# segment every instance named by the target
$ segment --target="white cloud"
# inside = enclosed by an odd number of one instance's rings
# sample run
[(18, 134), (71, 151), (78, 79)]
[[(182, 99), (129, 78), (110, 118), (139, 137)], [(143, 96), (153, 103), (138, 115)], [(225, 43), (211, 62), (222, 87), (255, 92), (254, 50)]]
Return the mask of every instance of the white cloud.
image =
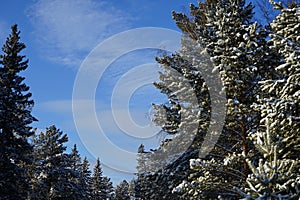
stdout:
[[(79, 121), (82, 128), (83, 128), (88, 132), (93, 132), (98, 131), (93, 128), (95, 127), (94, 122), (89, 118), (92, 116), (86, 108), (90, 105), (95, 105), (96, 110), (96, 114), (99, 122), (104, 132), (109, 134), (112, 133), (122, 132), (122, 128), (118, 126), (115, 121), (114, 117), (109, 104), (105, 104), (99, 101), (95, 102), (94, 100), (57, 100), (55, 101), (50, 101), (41, 103), (37, 105), (38, 109), (57, 114), (66, 116), (68, 121), (72, 118), (72, 102), (76, 107), (76, 111), (81, 113), (75, 116), (80, 116)], [(148, 124), (154, 126), (150, 120), (148, 110), (144, 110), (139, 108), (123, 109), (125, 108), (114, 108), (114, 114), (119, 117), (119, 121), (123, 123), (121, 125), (125, 126), (122, 121), (126, 122), (131, 121), (128, 117), (132, 117), (132, 124), (128, 124), (127, 130), (131, 130), (132, 134), (136, 131), (136, 137), (143, 137), (143, 135), (139, 135), (134, 126), (134, 122), (138, 126), (144, 126)], [(128, 109), (130, 114), (128, 115)], [(141, 131), (139, 134), (143, 134)], [(71, 125), (71, 123), (68, 124)], [(152, 133), (155, 134), (155, 132)]]
[(72, 102), (68, 100), (58, 100), (56, 101), (50, 101), (41, 103), (37, 105), (38, 109), (40, 109), (53, 112), (57, 112), (62, 113), (60, 112), (66, 113), (70, 113), (72, 110)]
[[(98, 126), (99, 124), (105, 135), (112, 139), (120, 139), (120, 136), (124, 138), (131, 142), (135, 142), (141, 140), (149, 140), (150, 143), (157, 145), (159, 142), (155, 135), (159, 130), (150, 120), (148, 116), (148, 111), (138, 108), (132, 108), (127, 110), (123, 108), (118, 108), (114, 110), (115, 117), (118, 117), (118, 123), (116, 123), (116, 118), (114, 118), (112, 111), (109, 104), (105, 104), (101, 102), (97, 101), (96, 104), (96, 113), (90, 113), (88, 107), (96, 103), (92, 100), (78, 100), (72, 103), (76, 106), (75, 112), (79, 112), (73, 116), (72, 104), (71, 100), (63, 100), (59, 101), (51, 101), (42, 103), (36, 106), (41, 110), (49, 112), (56, 113), (60, 116), (62, 116), (65, 121), (61, 123), (66, 124), (66, 128), (74, 125), (74, 121), (73, 117), (76, 117), (76, 122), (80, 129), (85, 131), (78, 134), (96, 134), (100, 131)], [(150, 126), (148, 128), (142, 127), (148, 125)], [(92, 119), (96, 116), (95, 120)], [(129, 117), (128, 112), (129, 111), (130, 115)], [(130, 119), (128, 118), (133, 117)]]
[(126, 29), (129, 25), (129, 16), (126, 14), (107, 3), (102, 1), (88, 0), (39, 0), (27, 11), (28, 15), (34, 27), (36, 37), (44, 52), (46, 50), (48, 54), (48, 58), (66, 65), (78, 65), (81, 61), (82, 57), (86, 55), (89, 51), (105, 38), (113, 34)]
[[(98, 121), (93, 118), (93, 114), (89, 113), (89, 109), (85, 109), (96, 102), (92, 100), (76, 100), (75, 104), (77, 107), (76, 111), (78, 112), (76, 117), (77, 130), (82, 143), (93, 156), (98, 157), (109, 167), (119, 170), (129, 172), (135, 172), (136, 159), (135, 154), (139, 145), (142, 143), (149, 147), (156, 147), (160, 142), (160, 138), (153, 134), (153, 137), (149, 138), (143, 138), (142, 132), (136, 133), (132, 136), (125, 134), (115, 122), (112, 115), (111, 110), (108, 110), (110, 106), (98, 101), (96, 103), (96, 107), (97, 109), (95, 114), (98, 116)], [(72, 107), (72, 100), (59, 100), (57, 101), (50, 101), (37, 105), (40, 109), (57, 113), (63, 118), (61, 130), (66, 130), (73, 124)], [(137, 119), (146, 113), (142, 110), (134, 109), (129, 112)], [(127, 110), (119, 109), (114, 112), (121, 117), (121, 121), (125, 120)], [(135, 128), (130, 126), (128, 127), (129, 133), (133, 133)], [(101, 135), (98, 125), (100, 125), (103, 132)]]
[(0, 44), (4, 44), (6, 39), (6, 36), (7, 38), (10, 32), (10, 28), (7, 24), (6, 22), (2, 21), (0, 21), (0, 42), (1, 42)]

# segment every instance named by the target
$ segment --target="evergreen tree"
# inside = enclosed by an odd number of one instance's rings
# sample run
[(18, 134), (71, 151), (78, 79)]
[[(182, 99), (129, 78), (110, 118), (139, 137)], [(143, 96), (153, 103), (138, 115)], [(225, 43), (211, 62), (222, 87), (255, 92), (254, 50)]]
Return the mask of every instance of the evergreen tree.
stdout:
[(91, 189), (92, 187), (92, 193), (93, 199), (107, 199), (111, 198), (112, 188), (112, 184), (108, 178), (104, 176), (103, 175), (102, 169), (101, 167), (99, 158), (98, 158), (95, 165), (92, 177), (92, 184)]
[[(265, 125), (264, 126), (265, 130), (262, 132), (257, 132), (253, 134), (253, 138), (256, 142), (256, 145), (262, 154), (264, 158), (259, 160), (258, 165), (248, 160), (248, 163), (252, 172), (247, 179), (248, 186), (242, 189), (246, 192), (243, 192), (239, 189), (238, 189), (245, 198), (246, 199), (298, 199), (300, 194), (300, 175), (299, 170), (300, 164), (299, 159), (291, 159), (290, 156), (281, 156), (282, 152), (289, 150), (290, 152), (294, 151), (297, 147), (294, 141), (289, 141), (289, 146), (285, 148), (283, 144), (287, 138), (282, 139), (276, 138), (277, 133), (274, 133), (272, 129), (271, 119), (265, 119), (264, 121)], [(283, 134), (280, 134), (281, 138)], [(299, 147), (299, 141), (298, 144)]]
[(24, 60), (25, 56), (19, 54), (26, 47), (20, 40), (20, 32), (15, 24), (11, 28), (11, 33), (7, 39), (2, 49), (4, 54), (0, 56), (0, 62), (2, 66), (0, 68), (0, 170), (0, 196), (4, 199), (25, 199), (29, 188), (29, 179), (27, 175), (26, 167), (31, 161), (32, 146), (28, 142), (28, 138), (34, 134), (30, 125), (32, 122), (37, 120), (30, 114), (34, 103), (31, 99), (31, 94), (29, 91), (29, 87), (23, 82), (25, 78), (18, 74), (28, 68), (28, 60)]
[[(163, 93), (167, 95), (170, 103), (157, 106), (157, 112), (154, 121), (168, 133), (173, 135), (173, 145), (168, 145), (167, 149), (176, 154), (176, 147), (189, 141), (181, 138), (193, 138), (191, 146), (183, 155), (154, 175), (150, 174), (145, 177), (151, 180), (146, 189), (151, 194), (166, 199), (174, 197), (171, 191), (178, 182), (184, 180), (180, 186), (174, 189), (174, 193), (181, 192), (182, 199), (217, 198), (238, 198), (242, 195), (233, 188), (246, 186), (246, 178), (250, 172), (247, 159), (256, 160), (260, 157), (249, 137), (257, 128), (259, 121), (259, 113), (250, 107), (255, 102), (258, 91), (257, 83), (263, 76), (267, 77), (273, 75), (272, 70), (273, 63), (278, 61), (271, 56), (275, 53), (269, 49), (266, 43), (267, 32), (251, 21), (253, 14), (253, 6), (245, 4), (244, 0), (225, 0), (223, 1), (208, 1), (204, 3), (200, 2), (198, 7), (191, 5), (191, 18), (179, 13), (172, 13), (177, 25), (183, 32), (182, 50), (177, 54), (158, 59), (164, 70), (160, 75), (161, 82), (154, 85)], [(199, 149), (207, 130), (211, 114), (210, 99), (207, 87), (200, 74), (206, 71), (219, 72), (224, 87), (222, 92), (226, 92), (226, 119), (222, 133), (215, 133), (220, 135), (218, 142), (212, 150), (205, 158), (197, 159)], [(188, 109), (184, 106), (191, 106), (188, 89), (193, 88), (199, 106)], [(198, 128), (195, 136), (194, 129), (184, 129), (182, 123), (185, 119), (189, 128), (197, 123)], [(177, 90), (174, 85), (183, 84), (185, 79), (190, 84), (186, 87), (180, 86)], [(205, 54), (210, 57), (212, 65), (205, 65)], [(200, 115), (187, 112), (191, 110), (197, 112), (201, 111)], [(167, 123), (163, 122), (165, 113), (167, 113)], [(180, 92), (186, 98), (179, 99)], [(196, 173), (191, 173), (190, 166)], [(154, 189), (149, 189), (150, 183)]]
[(74, 162), (69, 154), (65, 153), (66, 147), (64, 144), (68, 141), (68, 136), (54, 126), (50, 126), (45, 132), (46, 133), (42, 132), (35, 137), (34, 141), (35, 167), (35, 173), (33, 177), (35, 178), (33, 185), (31, 199), (81, 199), (80, 193), (78, 193), (79, 189), (77, 183), (77, 175), (74, 171)]
[(75, 196), (78, 198), (83, 199), (87, 196), (86, 191), (84, 187), (84, 185), (82, 185), (82, 181), (81, 179), (85, 177), (82, 177), (83, 164), (82, 164), (80, 155), (77, 149), (77, 147), (75, 143), (74, 146), (69, 156), (69, 163), (71, 166), (71, 174), (68, 181), (74, 184), (76, 184), (76, 190), (73, 191), (74, 198)]
[[(135, 181), (134, 187), (135, 199), (179, 199), (179, 195), (176, 193), (172, 193), (172, 189), (175, 187), (193, 171), (189, 167), (189, 159), (197, 157), (199, 152), (191, 149), (186, 152), (175, 161), (170, 160), (164, 153), (166, 149), (171, 151), (170, 148), (176, 148), (175, 144), (172, 144), (166, 148), (163, 144), (156, 150), (153, 152), (146, 152), (138, 154), (138, 158), (144, 157), (145, 161), (139, 163), (144, 166), (146, 162), (146, 169), (150, 171), (140, 171), (137, 174), (137, 178)], [(165, 166), (161, 169), (157, 168), (157, 165), (160, 165), (160, 162), (165, 163)], [(171, 139), (167, 139), (162, 142), (166, 145)], [(178, 144), (180, 140), (175, 140)], [(172, 158), (172, 152), (169, 156)], [(138, 169), (142, 169), (142, 168), (138, 166)], [(167, 164), (169, 160), (169, 165)]]
[(136, 196), (135, 193), (135, 181), (133, 178), (129, 183), (129, 195), (131, 200), (137, 199), (134, 197)]
[(207, 127), (207, 123), (210, 114), (208, 113), (209, 107), (208, 101), (209, 95), (203, 79), (200, 75), (198, 70), (193, 68), (188, 61), (184, 59), (178, 53), (171, 56), (164, 56), (157, 59), (163, 69), (159, 77), (161, 81), (154, 84), (162, 93), (166, 94), (169, 99), (168, 104), (153, 105), (155, 111), (154, 118), (154, 123), (162, 127), (162, 133), (168, 134), (168, 138), (162, 141), (161, 145), (156, 149), (150, 152), (138, 153), (138, 177), (135, 188), (136, 195), (141, 198), (151, 199), (160, 198), (166, 199), (171, 198), (175, 199), (179, 196), (176, 194), (172, 193), (172, 188), (179, 184), (184, 179), (185, 179), (192, 170), (189, 169), (189, 159), (198, 157), (199, 149), (199, 144), (203, 138), (204, 132)]
[[(263, 16), (263, 20), (261, 20), (258, 16), (256, 17), (257, 19), (260, 23), (269, 25), (278, 14), (278, 11), (273, 9), (273, 7), (269, 0), (256, 0), (255, 3), (258, 6), (256, 6), (260, 12), (258, 13), (261, 14)], [(299, 4), (300, 1), (298, 0), (283, 0), (279, 1), (284, 5), (286, 6), (291, 5), (294, 1), (294, 3), (296, 2)]]
[(104, 190), (104, 191), (106, 195), (106, 199), (112, 199), (114, 190), (113, 183), (112, 185), (111, 179), (105, 176), (103, 177), (104, 187), (105, 185)]
[(78, 171), (79, 174), (79, 170), (80, 172), (82, 166), (81, 159), (80, 155), (77, 149), (77, 145), (75, 143), (72, 150), (71, 149), (70, 157), (72, 162), (71, 165), (72, 166), (71, 169), (75, 171)]
[(86, 157), (84, 157), (82, 164), (82, 165), (79, 177), (79, 187), (83, 189), (84, 195), (83, 199), (92, 199), (92, 191), (91, 187), (92, 181), (91, 176), (91, 172), (89, 168), (89, 163)]
[(114, 200), (130, 200), (129, 189), (129, 185), (127, 181), (126, 180), (122, 180), (124, 181), (121, 181), (121, 183), (117, 185), (115, 189)]
[(272, 33), (271, 35), (271, 47), (276, 50), (280, 54), (282, 62), (275, 67), (277, 74), (276, 79), (266, 79), (259, 82), (261, 89), (261, 94), (258, 100), (259, 103), (252, 106), (259, 110), (262, 116), (260, 129), (251, 136), (255, 142), (257, 148), (263, 156), (258, 163), (248, 160), (252, 173), (247, 180), (248, 186), (245, 190), (247, 194), (243, 194), (249, 199), (295, 199), (299, 198), (300, 192), (300, 164), (299, 160), (300, 156), (300, 139), (299, 137), (300, 129), (300, 55), (299, 26), (300, 22), (299, 7), (296, 3), (289, 4), (289, 8), (284, 8), (281, 3), (276, 3), (272, 2), (275, 8), (281, 12), (270, 25)]

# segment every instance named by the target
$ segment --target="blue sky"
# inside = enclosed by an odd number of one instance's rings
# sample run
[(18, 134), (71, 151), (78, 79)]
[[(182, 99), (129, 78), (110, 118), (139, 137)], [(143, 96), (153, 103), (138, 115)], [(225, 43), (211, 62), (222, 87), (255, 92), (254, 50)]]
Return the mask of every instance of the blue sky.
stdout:
[[(76, 102), (83, 115), (79, 117), (80, 123), (85, 125), (81, 130), (84, 134), (76, 129), (72, 111), (72, 102), (74, 86), (79, 71), (85, 59), (91, 55), (95, 47), (115, 35), (121, 32), (144, 27), (154, 27), (165, 28), (178, 31), (171, 15), (172, 10), (188, 13), (188, 4), (197, 2), (193, 0), (186, 1), (178, 0), (78, 0), (11, 0), (3, 3), (0, 9), (0, 43), (4, 43), (12, 24), (17, 23), (21, 32), (21, 41), (25, 43), (27, 47), (23, 53), (29, 60), (29, 67), (24, 74), (27, 83), (30, 87), (35, 103), (33, 114), (39, 121), (33, 125), (42, 130), (53, 124), (68, 134), (69, 138), (69, 149), (76, 143), (82, 156), (87, 156), (93, 166), (96, 157), (100, 157), (103, 162), (104, 174), (110, 177), (116, 183), (123, 179), (131, 179), (134, 175), (126, 172), (134, 170), (134, 163), (108, 149), (101, 148), (101, 141), (98, 145), (94, 140), (98, 132), (90, 126), (90, 119), (85, 116), (86, 104), (95, 105), (97, 119), (101, 124), (105, 137), (115, 146), (128, 152), (136, 153), (139, 144), (144, 143), (149, 148), (157, 146), (161, 138), (158, 134), (147, 137), (140, 135), (131, 135), (125, 131), (113, 121), (113, 116), (111, 112), (112, 95), (116, 84), (122, 85), (117, 95), (119, 100), (126, 96), (126, 83), (133, 85), (140, 84), (130, 96), (127, 110), (117, 109), (115, 115), (121, 116), (129, 110), (132, 119), (139, 126), (144, 126), (150, 123), (149, 116), (151, 103), (162, 103), (167, 100), (149, 84), (141, 84), (153, 80), (143, 80), (143, 76), (156, 77), (156, 70), (158, 66), (154, 64), (154, 57), (158, 55), (158, 49), (153, 48), (130, 51), (115, 59), (104, 72), (95, 90), (95, 98)], [(115, 167), (122, 171), (112, 169), (109, 163), (104, 164), (108, 160), (114, 160), (119, 166)], [(96, 146), (90, 149), (89, 142), (82, 142), (83, 138), (87, 138)], [(112, 49), (117, 49), (119, 44), (113, 44)], [(136, 40), (140, 39), (141, 35), (136, 35)], [(153, 69), (146, 73), (143, 69)], [(154, 132), (160, 130), (152, 127)], [(100, 54), (97, 59), (102, 59)], [(100, 151), (95, 154), (95, 149)], [(175, 46), (180, 45), (179, 41)], [(162, 49), (164, 44), (162, 40)]]
[[(77, 73), (83, 61), (98, 44), (114, 35), (123, 31), (144, 27), (158, 27), (178, 30), (171, 16), (171, 11), (188, 12), (188, 6), (191, 1), (174, 0), (168, 1), (154, 0), (150, 1), (142, 0), (113, 0), (109, 1), (99, 0), (30, 0), (26, 1), (18, 0), (12, 0), (2, 4), (0, 11), (0, 40), (2, 45), (10, 31), (10, 25), (17, 23), (21, 32), (21, 41), (25, 43), (27, 47), (23, 52), (29, 60), (29, 67), (24, 73), (35, 103), (33, 114), (39, 121), (33, 125), (42, 130), (53, 124), (68, 134), (69, 138), (69, 149), (76, 143), (82, 156), (87, 156), (91, 163), (95, 162), (95, 157), (82, 142), (74, 123), (72, 112), (72, 95), (74, 83)], [(105, 122), (105, 134), (113, 144), (121, 148), (135, 153), (140, 143), (146, 143), (150, 147), (158, 145), (160, 137), (154, 136), (150, 138), (129, 137), (113, 123), (105, 121), (107, 108), (110, 102), (114, 84), (116, 84), (119, 78), (133, 67), (147, 63), (154, 63), (153, 57), (158, 55), (157, 49), (146, 49), (130, 52), (115, 60), (106, 71), (99, 83), (96, 92), (96, 99), (97, 115), (99, 119)], [(149, 123), (149, 111), (151, 103), (165, 101), (151, 85), (140, 86), (131, 97), (129, 105), (132, 118), (138, 124), (143, 126)], [(134, 176), (132, 174), (113, 170), (109, 167), (103, 166), (105, 175), (110, 176), (115, 183), (124, 178), (129, 179)], [(120, 160), (119, 165), (127, 165), (126, 160)], [(111, 155), (112, 160), (118, 160), (118, 155)], [(94, 132), (87, 127), (86, 132)], [(106, 156), (111, 154), (105, 151)]]

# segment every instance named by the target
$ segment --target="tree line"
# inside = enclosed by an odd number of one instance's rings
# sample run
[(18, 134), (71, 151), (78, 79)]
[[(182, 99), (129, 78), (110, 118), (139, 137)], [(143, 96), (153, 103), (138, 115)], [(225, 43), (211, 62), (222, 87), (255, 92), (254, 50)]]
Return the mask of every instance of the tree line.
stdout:
[(120, 196), (128, 195), (122, 190), (129, 184), (125, 181), (121, 182), (114, 191), (112, 183), (109, 178), (103, 175), (101, 164), (98, 158), (92, 172), (89, 163), (86, 157), (82, 159), (75, 144), (70, 153), (66, 153), (68, 139), (67, 135), (53, 125), (49, 127), (44, 131), (38, 132), (32, 127), (31, 123), (38, 120), (30, 114), (35, 102), (31, 99), (32, 94), (29, 92), (29, 88), (24, 82), (24, 78), (19, 74), (28, 67), (28, 60), (20, 53), (25, 47), (24, 43), (20, 42), (20, 32), (16, 24), (11, 27), (11, 33), (2, 48), (3, 53), (0, 57), (0, 145), (0, 199), (63, 199), (120, 199), (124, 199)]
[[(159, 81), (153, 84), (159, 91), (167, 96), (168, 102), (152, 106), (154, 109), (153, 122), (161, 128), (163, 134), (167, 136), (157, 149), (148, 152), (142, 144), (138, 150), (138, 162), (136, 178), (130, 182), (123, 181), (113, 189), (110, 178), (103, 176), (99, 158), (92, 173), (86, 158), (81, 158), (75, 145), (70, 154), (66, 152), (67, 135), (54, 126), (50, 126), (40, 133), (36, 133), (30, 124), (37, 120), (30, 114), (34, 104), (28, 87), (19, 73), (28, 67), (28, 61), (20, 53), (26, 46), (19, 41), (20, 35), (16, 25), (12, 26), (12, 31), (2, 49), (3, 53), (0, 57), (0, 193), (0, 199), (161, 199), (299, 199), (300, 193), (300, 100), (300, 17), (299, 2), (291, 1), (285, 4), (271, 0), (274, 17), (266, 26), (254, 20), (253, 5), (243, 0), (206, 0), (190, 6), (190, 14), (172, 13), (177, 26), (182, 32), (182, 45), (180, 50), (170, 55), (162, 55), (156, 59), (162, 69), (159, 73)], [(208, 132), (212, 117), (219, 114), (217, 109), (212, 109), (212, 90), (204, 76), (206, 72), (219, 74), (223, 87), (219, 94), (225, 96), (224, 102), (226, 114), (222, 131)], [(213, 147), (204, 157), (199, 157), (199, 151), (209, 133)], [(188, 148), (182, 153), (177, 148), (188, 144)], [(193, 105), (191, 94), (196, 98), (197, 105)], [(212, 142), (218, 135), (217, 142)], [(183, 87), (173, 87), (179, 84)]]
[[(181, 50), (170, 55), (164, 55), (156, 59), (161, 66), (159, 77), (160, 81), (154, 83), (155, 87), (168, 98), (168, 103), (153, 105), (155, 112), (153, 120), (156, 125), (161, 126), (164, 134), (168, 136), (155, 151), (146, 151), (142, 144), (139, 149), (138, 160), (138, 173), (135, 182), (135, 191), (136, 199), (268, 199), (299, 199), (300, 193), (300, 103), (300, 16), (299, 1), (289, 1), (284, 4), (272, 0), (267, 13), (262, 13), (270, 17), (275, 16), (268, 24), (263, 25), (254, 20), (253, 4), (242, 0), (206, 0), (190, 6), (190, 14), (172, 12), (177, 26), (182, 32)], [(224, 101), (226, 113), (222, 131), (216, 130), (208, 132), (210, 126), (221, 122), (216, 120), (211, 124), (212, 116), (221, 115), (220, 108), (212, 108), (213, 103), (217, 104), (216, 100), (220, 102)], [(206, 83), (215, 83), (210, 79), (213, 74), (218, 74), (223, 86), (219, 93)], [(183, 146), (190, 142), (190, 146), (176, 159), (178, 146)], [(199, 158), (199, 150), (208, 147), (213, 146), (210, 152)], [(197, 129), (189, 129), (184, 127), (193, 127), (197, 122)], [(196, 99), (198, 107), (193, 104), (193, 95)], [(264, 10), (263, 4), (260, 4), (260, 9)], [(175, 88), (175, 84), (184, 86)], [(191, 114), (196, 117), (189, 119)], [(160, 167), (163, 162), (166, 166)]]

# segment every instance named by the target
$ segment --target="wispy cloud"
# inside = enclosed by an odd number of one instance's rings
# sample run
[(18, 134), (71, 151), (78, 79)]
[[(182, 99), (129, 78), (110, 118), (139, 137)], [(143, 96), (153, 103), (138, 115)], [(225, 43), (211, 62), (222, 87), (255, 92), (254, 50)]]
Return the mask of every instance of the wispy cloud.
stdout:
[(115, 8), (107, 2), (91, 0), (40, 0), (28, 9), (27, 15), (32, 23), (33, 24), (36, 37), (43, 50), (48, 51), (48, 59), (67, 65), (78, 65), (86, 54), (101, 41), (111, 35), (120, 31), (127, 29), (129, 26), (130, 17), (125, 13)]
[[(43, 110), (47, 112), (55, 113), (66, 116), (68, 119), (65, 120), (72, 120), (72, 104), (76, 107), (76, 111), (81, 113), (75, 116), (80, 116), (79, 120), (81, 125), (89, 132), (95, 132), (94, 127), (90, 118), (91, 114), (86, 108), (91, 105), (95, 105), (96, 110), (95, 111), (99, 121), (100, 121), (102, 128), (107, 134), (119, 132), (122, 132), (116, 123), (111, 109), (110, 104), (106, 104), (99, 101), (96, 102), (92, 100), (58, 100), (54, 101), (50, 101), (41, 103), (37, 105), (37, 109)], [(114, 108), (114, 115), (120, 117), (119, 121), (130, 121), (131, 119), (126, 119), (129, 117), (128, 112), (131, 118), (132, 117), (133, 122), (131, 123), (136, 123), (137, 126), (144, 126), (148, 124), (154, 126), (150, 120), (149, 111), (136, 107), (126, 109), (122, 108)], [(128, 125), (128, 129), (134, 132), (135, 128)], [(136, 135), (136, 137), (140, 137), (143, 138), (143, 135)], [(156, 129), (152, 129), (156, 131)]]
[(10, 31), (9, 27), (5, 21), (0, 21), (0, 42), (1, 42), (0, 44), (4, 44), (5, 41), (7, 36), (8, 36), (8, 35)]
[(57, 100), (55, 101), (49, 101), (41, 103), (37, 105), (38, 108), (43, 110), (61, 113), (71, 113), (72, 111), (72, 102), (68, 100)]
[[(77, 106), (76, 112), (81, 112), (76, 115), (77, 130), (82, 143), (94, 157), (98, 157), (109, 167), (123, 171), (131, 172), (135, 172), (136, 157), (133, 155), (136, 153), (138, 146), (142, 143), (149, 147), (155, 147), (159, 145), (161, 139), (154, 130), (152, 137), (144, 138), (143, 131), (139, 133), (135, 130), (137, 127), (130, 126), (126, 127), (128, 131), (127, 135), (124, 131), (122, 131), (116, 123), (110, 109), (109, 110), (110, 105), (105, 104), (99, 101), (95, 102), (92, 100), (75, 100), (78, 102), (73, 102), (70, 100), (63, 100), (59, 101), (51, 101), (36, 105), (41, 109), (57, 113), (62, 116), (62, 125), (61, 129), (65, 130), (73, 124), (72, 107), (72, 103)], [(145, 110), (136, 109), (130, 110), (130, 115), (132, 115), (134, 121), (138, 124), (144, 123), (148, 120), (145, 117)], [(98, 118), (96, 121), (88, 111), (87, 106), (96, 103), (96, 114)], [(114, 111), (116, 115), (121, 116), (121, 121), (125, 121), (127, 110), (119, 109)], [(101, 134), (98, 125), (102, 128), (103, 134)], [(131, 135), (130, 133), (136, 133)]]

